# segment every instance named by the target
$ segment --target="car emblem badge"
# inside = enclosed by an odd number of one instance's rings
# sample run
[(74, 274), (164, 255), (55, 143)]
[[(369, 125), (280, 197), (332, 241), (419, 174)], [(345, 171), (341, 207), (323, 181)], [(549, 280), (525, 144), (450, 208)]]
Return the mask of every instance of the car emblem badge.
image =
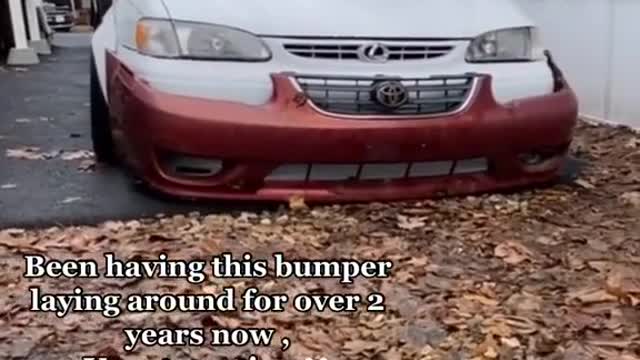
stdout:
[(406, 104), (409, 100), (409, 93), (403, 84), (398, 81), (383, 81), (376, 85), (372, 95), (373, 99), (379, 104), (389, 109), (396, 109)]
[(372, 44), (366, 44), (361, 46), (358, 50), (358, 56), (360, 60), (370, 62), (378, 62), (380, 63), (388, 61), (390, 56), (390, 51), (388, 47), (382, 44), (378, 43), (374, 43)]

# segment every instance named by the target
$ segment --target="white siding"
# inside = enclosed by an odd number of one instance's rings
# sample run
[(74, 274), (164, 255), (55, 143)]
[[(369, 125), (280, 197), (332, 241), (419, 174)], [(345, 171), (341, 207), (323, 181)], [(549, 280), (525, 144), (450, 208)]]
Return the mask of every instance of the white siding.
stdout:
[(545, 42), (555, 56), (578, 95), (582, 114), (598, 119), (640, 128), (640, 0), (517, 0), (529, 15), (541, 26)]

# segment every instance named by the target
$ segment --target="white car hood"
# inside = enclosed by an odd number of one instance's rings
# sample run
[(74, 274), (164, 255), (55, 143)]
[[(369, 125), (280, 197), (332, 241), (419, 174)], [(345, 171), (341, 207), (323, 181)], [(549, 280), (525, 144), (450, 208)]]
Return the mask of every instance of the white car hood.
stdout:
[(171, 17), (175, 19), (220, 24), (241, 28), (259, 35), (337, 37), (418, 38), (465, 38), (474, 37), (487, 31), (503, 28), (533, 25), (530, 21), (511, 0), (163, 0)]

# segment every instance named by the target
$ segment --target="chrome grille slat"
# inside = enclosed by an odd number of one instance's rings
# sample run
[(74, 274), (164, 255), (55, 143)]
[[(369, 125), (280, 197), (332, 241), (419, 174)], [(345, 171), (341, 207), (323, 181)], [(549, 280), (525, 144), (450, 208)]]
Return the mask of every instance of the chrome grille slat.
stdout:
[[(371, 43), (373, 41), (340, 41), (328, 39), (316, 41), (302, 42), (299, 40), (284, 41), (283, 45), (284, 49), (294, 56), (316, 59), (353, 60), (359, 60), (359, 48)], [(417, 42), (393, 41), (385, 41), (380, 43), (388, 48), (389, 52), (389, 61), (429, 60), (447, 55), (455, 48), (455, 44), (438, 41), (421, 41)]]
[[(362, 91), (372, 91), (376, 88), (372, 85), (367, 85), (361, 86), (357, 85), (353, 86), (345, 85), (329, 85), (305, 84), (305, 88), (309, 91), (326, 91), (324, 90), (333, 91), (349, 92)], [(469, 83), (464, 85), (415, 85), (405, 86), (406, 90), (412, 92), (418, 91), (422, 92), (437, 91), (443, 91), (468, 90), (472, 87)]]
[[(450, 75), (452, 76), (440, 75), (423, 78), (410, 78), (375, 76), (371, 77), (359, 76), (335, 76), (292, 74), (293, 79), (304, 93), (310, 102), (319, 109), (330, 113), (352, 115), (433, 115), (450, 113), (459, 109), (465, 104), (471, 95), (477, 74)], [(409, 101), (398, 108), (390, 109), (378, 104), (375, 99), (376, 83), (389, 80), (398, 81), (403, 85), (409, 96)]]

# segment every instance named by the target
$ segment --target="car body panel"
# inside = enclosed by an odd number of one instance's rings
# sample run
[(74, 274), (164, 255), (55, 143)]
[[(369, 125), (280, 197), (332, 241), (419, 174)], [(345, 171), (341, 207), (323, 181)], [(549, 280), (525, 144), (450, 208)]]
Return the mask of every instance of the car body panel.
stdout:
[[(313, 202), (328, 202), (410, 199), (442, 195), (467, 194), (549, 182), (556, 179), (570, 143), (577, 116), (577, 103), (574, 93), (566, 84), (554, 93), (501, 105), (496, 102), (491, 93), (491, 76), (481, 75), (482, 81), (474, 93), (470, 107), (455, 115), (432, 118), (386, 119), (346, 119), (318, 113), (309, 103), (296, 100), (299, 94), (287, 74), (272, 74), (276, 94), (268, 104), (258, 106), (226, 101), (216, 101), (169, 94), (156, 90), (113, 55), (108, 54), (109, 87), (112, 113), (120, 147), (126, 153), (129, 164), (152, 187), (166, 193), (188, 198), (278, 200), (283, 201), (292, 196), (300, 195)], [(383, 165), (439, 163), (444, 162), (465, 163), (485, 157), (490, 165), (477, 171), (426, 177), (367, 180), (361, 178), (335, 182), (304, 179), (289, 181), (270, 181), (270, 176), (281, 166), (312, 163), (316, 165)], [(172, 176), (163, 164), (164, 153), (220, 161), (225, 164), (221, 172), (207, 177)], [(553, 153), (547, 161), (533, 166), (524, 166), (517, 156), (536, 151)]]
[[(462, 54), (454, 53), (449, 57), (428, 61), (428, 66), (423, 61), (401, 64), (364, 64), (360, 62), (350, 62), (335, 63), (323, 61), (303, 61), (292, 57), (278, 45), (280, 40), (267, 40), (274, 52), (274, 59), (267, 63), (216, 62), (164, 59), (154, 59), (153, 67), (148, 65), (148, 57), (126, 48), (121, 48), (118, 57), (124, 62), (139, 76), (143, 78), (159, 90), (170, 93), (209, 99), (236, 101), (248, 104), (258, 105), (268, 102), (274, 92), (270, 74), (278, 72), (287, 72), (340, 75), (355, 75), (382, 74), (401, 77), (426, 77), (439, 74), (475, 72), (491, 75), (494, 79), (493, 90), (497, 100), (502, 103), (532, 96), (548, 94), (553, 90), (553, 81), (550, 69), (544, 61), (531, 63), (475, 64), (468, 64), (460, 60)], [(458, 47), (458, 52), (464, 52), (465, 45)]]
[(236, 0), (232, 1), (220, 0), (164, 0), (170, 15), (173, 19), (207, 22), (233, 26), (262, 35), (329, 37), (403, 38), (471, 38), (493, 29), (532, 25), (530, 21), (509, 0), (398, 0), (394, 1), (382, 0), (295, 0)]

